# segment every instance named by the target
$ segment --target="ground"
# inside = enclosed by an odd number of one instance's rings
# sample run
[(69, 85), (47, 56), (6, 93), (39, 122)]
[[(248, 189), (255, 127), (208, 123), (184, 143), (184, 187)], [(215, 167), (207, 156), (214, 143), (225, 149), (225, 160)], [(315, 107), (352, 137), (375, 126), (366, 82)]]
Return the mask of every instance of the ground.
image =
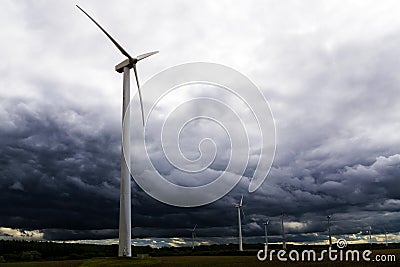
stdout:
[(31, 262), (0, 263), (0, 267), (48, 267), (52, 266), (61, 267), (90, 267), (94, 266), (98, 267), (107, 266), (120, 266), (124, 267), (133, 266), (137, 267), (142, 266), (167, 267), (184, 267), (188, 266), (193, 267), (204, 267), (208, 266), (217, 267), (235, 267), (244, 266), (248, 267), (259, 266), (291, 266), (295, 265), (300, 266), (338, 266), (342, 267), (349, 266), (395, 266), (399, 266), (400, 258), (400, 249), (388, 249), (384, 250), (374, 250), (373, 255), (381, 254), (394, 255), (396, 256), (396, 262), (342, 262), (338, 261), (334, 262), (327, 261), (319, 262), (279, 262), (276, 258), (271, 262), (267, 261), (261, 262), (257, 259), (256, 254), (253, 256), (179, 256), (157, 257), (151, 257), (147, 259), (141, 260), (134, 258), (127, 258), (129, 259), (111, 257), (97, 258), (82, 260), (49, 261)]

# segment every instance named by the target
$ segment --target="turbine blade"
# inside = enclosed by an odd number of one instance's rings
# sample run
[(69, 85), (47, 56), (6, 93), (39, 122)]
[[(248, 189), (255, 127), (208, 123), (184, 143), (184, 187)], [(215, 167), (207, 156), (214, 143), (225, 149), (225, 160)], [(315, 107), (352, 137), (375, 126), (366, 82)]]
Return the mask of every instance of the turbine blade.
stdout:
[(98, 26), (113, 43), (120, 51), (121, 53), (130, 59), (132, 59), (132, 57), (119, 45), (113, 37), (109, 34), (87, 13), (80, 7), (77, 5), (76, 5), (84, 14)]
[(155, 54), (159, 52), (160, 51), (153, 51), (155, 52), (151, 52), (147, 53), (137, 56), (137, 60), (139, 61), (150, 56)]
[(243, 193), (241, 197), (240, 204), (238, 205), (242, 206), (243, 200)]
[(197, 226), (197, 224), (196, 224), (193, 229), (192, 231), (196, 231), (195, 230)]
[(139, 83), (137, 71), (136, 66), (136, 64), (133, 64), (133, 68), (136, 80), (139, 96), (140, 103), (141, 109), (142, 120), (143, 126), (144, 128), (144, 111), (142, 97)]

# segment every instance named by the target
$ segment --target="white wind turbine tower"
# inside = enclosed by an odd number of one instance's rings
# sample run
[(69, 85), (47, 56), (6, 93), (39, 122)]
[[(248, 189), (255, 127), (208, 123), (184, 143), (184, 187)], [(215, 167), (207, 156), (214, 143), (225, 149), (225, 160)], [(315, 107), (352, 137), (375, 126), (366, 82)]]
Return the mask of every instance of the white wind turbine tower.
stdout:
[(388, 244), (387, 231), (385, 227), (384, 227), (385, 241), (385, 246), (388, 246)]
[(266, 252), (268, 249), (268, 233), (267, 229), (269, 222), (269, 220), (268, 220), (264, 223), (262, 224), (264, 224), (265, 236), (265, 240)]
[(130, 257), (131, 256), (131, 184), (129, 168), (127, 164), (130, 164), (130, 110), (128, 107), (130, 100), (130, 69), (133, 68), (137, 84), (142, 115), (142, 123), (144, 128), (144, 116), (142, 99), (137, 72), (136, 65), (137, 62), (159, 52), (156, 51), (140, 55), (136, 57), (132, 57), (86, 12), (81, 7), (77, 6), (86, 16), (96, 24), (111, 41), (123, 55), (128, 58), (115, 66), (115, 70), (120, 73), (123, 73), (123, 94), (122, 117), (123, 126), (122, 131), (121, 164), (121, 176), (120, 199), (119, 233), (119, 247), (118, 256), (123, 256)]
[(284, 222), (283, 220), (284, 214), (282, 211), (281, 218), (281, 223), (282, 235), (283, 249), (286, 250), (286, 239), (284, 227)]
[(195, 241), (196, 235), (195, 231), (197, 226), (197, 223), (192, 230), (191, 232), (192, 234), (192, 249), (196, 248), (195, 247)]
[(329, 242), (329, 246), (332, 247), (332, 243), (331, 232), (331, 226), (330, 222), (331, 216), (329, 215), (327, 216), (328, 224), (328, 228)]
[(372, 244), (372, 235), (371, 234), (372, 228), (370, 225), (368, 230), (369, 234), (369, 242), (371, 246)]
[(234, 204), (238, 211), (238, 223), (239, 241), (239, 251), (243, 251), (242, 235), (241, 220), (241, 216), (243, 200), (243, 194), (240, 201), (238, 204)]

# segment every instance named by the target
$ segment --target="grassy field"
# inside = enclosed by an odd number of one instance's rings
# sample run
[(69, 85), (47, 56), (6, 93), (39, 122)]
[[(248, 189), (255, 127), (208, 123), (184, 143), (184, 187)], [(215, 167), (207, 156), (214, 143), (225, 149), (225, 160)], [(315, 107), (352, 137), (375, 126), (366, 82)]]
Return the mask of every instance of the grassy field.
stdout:
[(235, 267), (244, 266), (248, 267), (269, 266), (338, 266), (342, 267), (349, 266), (400, 266), (400, 249), (395, 249), (391, 250), (380, 250), (374, 251), (370, 258), (373, 259), (375, 255), (395, 255), (397, 262), (359, 262), (331, 261), (327, 260), (320, 262), (294, 262), (290, 261), (286, 262), (282, 262), (275, 258), (272, 262), (268, 261), (261, 262), (257, 259), (256, 255), (252, 256), (183, 256), (163, 257), (157, 258), (161, 261), (153, 266), (158, 267), (175, 267), (173, 266), (182, 267), (204, 267), (208, 266), (219, 267)]
[(4, 263), (0, 263), (0, 267), (51, 267), (55, 266), (60, 267), (77, 267), (82, 265), (85, 261), (86, 260), (68, 260), (64, 261), (46, 261), (28, 262), (24, 262)]
[(154, 266), (162, 261), (157, 258), (151, 258), (143, 260), (139, 260), (134, 258), (92, 258), (94, 259), (80, 260), (51, 261), (26, 262), (2, 263), (0, 263), (0, 267), (54, 267), (109, 267), (107, 266), (116, 267), (120, 266), (123, 267), (127, 267)]
[(179, 256), (157, 257), (152, 257), (147, 259), (141, 260), (134, 258), (117, 258), (113, 257), (103, 258), (95, 258), (83, 260), (50, 261), (30, 262), (4, 263), (0, 263), (0, 267), (37, 267), (41, 266), (48, 267), (52, 266), (61, 267), (89, 267), (116, 266), (126, 267), (133, 266), (176, 267), (174, 266), (181, 267), (204, 267), (208, 266), (217, 267), (219, 266), (224, 267), (249, 266), (247, 267), (260, 266), (338, 266), (342, 267), (349, 266), (361, 266), (399, 266), (400, 258), (400, 249), (388, 249), (384, 250), (375, 250), (369, 258), (373, 259), (375, 255), (396, 255), (396, 262), (378, 262), (374, 261), (368, 262), (363, 261), (359, 262), (333, 261), (326, 260), (321, 262), (294, 262), (290, 261), (286, 262), (280, 262), (275, 257), (272, 262), (268, 261), (262, 262), (258, 261), (255, 253), (254, 256)]

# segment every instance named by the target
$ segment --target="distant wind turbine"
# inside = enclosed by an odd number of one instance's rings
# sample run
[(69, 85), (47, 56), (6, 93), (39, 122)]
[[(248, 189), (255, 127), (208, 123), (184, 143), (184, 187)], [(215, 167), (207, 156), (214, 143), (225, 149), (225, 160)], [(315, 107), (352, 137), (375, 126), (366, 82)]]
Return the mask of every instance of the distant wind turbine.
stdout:
[(370, 225), (368, 230), (369, 234), (369, 240), (371, 246), (372, 244), (372, 236), (371, 231), (372, 233), (372, 228)]
[(196, 234), (195, 229), (196, 231), (197, 223), (192, 230), (191, 233), (192, 231), (192, 249), (196, 248), (195, 247), (195, 242)]
[(329, 242), (329, 246), (332, 247), (332, 243), (331, 232), (331, 227), (330, 220), (331, 216), (329, 215), (327, 216), (328, 224), (328, 228)]
[(130, 69), (133, 68), (138, 89), (139, 97), (141, 107), (142, 123), (144, 128), (145, 122), (142, 98), (136, 66), (136, 63), (141, 60), (159, 52), (157, 51), (151, 52), (134, 57), (130, 56), (116, 41), (113, 37), (109, 34), (87, 13), (77, 5), (78, 8), (93, 22), (97, 25), (100, 29), (111, 41), (123, 55), (128, 58), (115, 66), (115, 70), (120, 73), (123, 73), (123, 94), (122, 117), (123, 126), (122, 133), (121, 164), (121, 177), (120, 200), (119, 236), (119, 248), (118, 255), (128, 257), (132, 256), (131, 249), (131, 185), (129, 169), (127, 164), (130, 164), (130, 110), (128, 107), (130, 100)]
[(265, 236), (265, 246), (267, 252), (268, 249), (268, 233), (267, 229), (269, 222), (269, 220), (268, 220), (264, 223), (262, 224), (264, 224)]
[(238, 211), (238, 223), (239, 241), (239, 251), (243, 251), (242, 234), (241, 220), (241, 216), (243, 201), (243, 194), (240, 201), (238, 204), (234, 204)]
[(388, 246), (388, 242), (387, 233), (386, 229), (384, 229), (385, 233), (385, 246)]
[(286, 250), (286, 239), (284, 227), (284, 223), (283, 216), (284, 218), (284, 214), (282, 211), (281, 218), (281, 223), (282, 235), (283, 249)]

